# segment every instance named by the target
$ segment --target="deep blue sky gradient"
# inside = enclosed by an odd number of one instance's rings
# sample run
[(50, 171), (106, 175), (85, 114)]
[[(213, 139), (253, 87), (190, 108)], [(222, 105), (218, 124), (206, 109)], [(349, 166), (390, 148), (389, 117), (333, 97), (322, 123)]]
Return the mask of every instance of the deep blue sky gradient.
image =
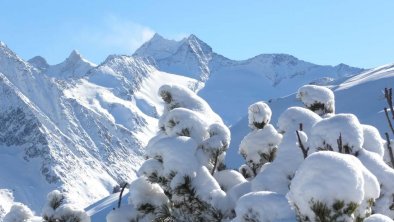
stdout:
[(111, 1), (99, 0), (93, 1), (61, 0), (57, 1), (49, 0), (26, 1), (18, 0), (5, 0), (0, 3), (0, 39), (25, 60), (37, 55), (42, 55), (52, 64), (58, 63), (65, 59), (73, 49), (78, 49), (86, 58), (98, 64), (110, 54), (132, 54), (135, 49), (156, 32), (167, 38), (179, 39), (192, 33), (210, 45), (216, 52), (233, 59), (246, 59), (262, 53), (289, 53), (301, 59), (319, 64), (335, 65), (342, 62), (350, 65), (368, 68), (394, 62), (394, 1), (390, 0), (361, 1), (351, 0), (277, 0), (273, 1), (259, 0), (234, 1), (230, 0), (170, 0), (166, 1), (142, 0), (138, 1), (124, 0)]

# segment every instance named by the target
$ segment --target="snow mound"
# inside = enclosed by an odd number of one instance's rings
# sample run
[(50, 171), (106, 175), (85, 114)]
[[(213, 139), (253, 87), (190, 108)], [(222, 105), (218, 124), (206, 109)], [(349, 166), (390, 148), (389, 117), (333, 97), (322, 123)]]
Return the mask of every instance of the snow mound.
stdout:
[(235, 186), (242, 183), (247, 182), (247, 181), (239, 172), (234, 170), (227, 169), (225, 170), (215, 172), (214, 177), (224, 191), (228, 191), (229, 190)]
[(14, 203), (11, 208), (9, 212), (5, 215), (3, 222), (20, 222), (31, 221), (32, 218), (33, 220), (34, 215), (32, 211), (25, 205), (21, 203)]
[(328, 113), (334, 113), (335, 111), (335, 104), (334, 93), (328, 88), (323, 86), (309, 85), (305, 85), (298, 89), (297, 96), (297, 98), (301, 100), (308, 108), (320, 115), (322, 115)]
[(291, 221), (295, 221), (296, 219), (294, 211), (291, 209), (289, 204), (285, 196), (277, 193), (265, 191), (261, 191), (259, 192), (252, 192), (245, 195), (240, 198), (237, 203), (235, 210), (237, 215), (233, 222), (253, 221), (266, 222), (276, 222), (288, 220)]
[(329, 209), (324, 217), (331, 218), (335, 218), (335, 214), (339, 213), (341, 219), (349, 219), (355, 216), (363, 218), (371, 212), (371, 207), (370, 202), (379, 197), (380, 191), (379, 183), (375, 176), (369, 171), (364, 166), (355, 156), (327, 151), (322, 151), (311, 155), (300, 165), (290, 186), (290, 190), (287, 196), (289, 200), (296, 210), (298, 215), (302, 218), (308, 218), (313, 221), (319, 219), (318, 211), (324, 208)]
[[(363, 128), (356, 116), (352, 114), (338, 114), (331, 117), (324, 119), (317, 123), (312, 127), (309, 143), (310, 148), (311, 148), (310, 152), (315, 152), (321, 150), (331, 150), (343, 153), (352, 153), (354, 154), (361, 149), (364, 142), (363, 132)], [(338, 141), (341, 137), (342, 143), (343, 144), (339, 145)]]
[(380, 214), (374, 214), (370, 216), (365, 219), (364, 222), (392, 222), (394, 221), (390, 218), (384, 215)]
[(383, 140), (380, 135), (379, 131), (373, 126), (369, 125), (364, 125), (363, 123), (362, 127), (363, 131), (364, 142), (362, 146), (364, 148), (379, 155), (379, 156), (383, 158), (385, 149), (384, 148), (384, 144)]
[(169, 201), (162, 188), (157, 184), (151, 183), (147, 181), (145, 177), (139, 177), (139, 178), (133, 181), (130, 185), (130, 194), (128, 199), (129, 203), (130, 204), (131, 204), (137, 209), (144, 205), (144, 204), (148, 204), (155, 207), (161, 207), (162, 205), (166, 205), (170, 202)]
[(278, 131), (282, 133), (291, 132), (295, 132), (296, 130), (300, 130), (300, 124), (302, 124), (302, 131), (303, 131), (309, 134), (310, 131), (313, 125), (318, 122), (322, 119), (320, 116), (308, 109), (300, 107), (291, 107), (287, 109), (280, 115), (277, 125), (278, 127)]
[(182, 86), (176, 85), (162, 85), (159, 90), (159, 94), (165, 103), (165, 109), (163, 115), (171, 110), (175, 108), (185, 108), (200, 113), (204, 119), (206, 119), (211, 122), (217, 122), (222, 123), (221, 119), (211, 108), (205, 100), (198, 96), (191, 90)]

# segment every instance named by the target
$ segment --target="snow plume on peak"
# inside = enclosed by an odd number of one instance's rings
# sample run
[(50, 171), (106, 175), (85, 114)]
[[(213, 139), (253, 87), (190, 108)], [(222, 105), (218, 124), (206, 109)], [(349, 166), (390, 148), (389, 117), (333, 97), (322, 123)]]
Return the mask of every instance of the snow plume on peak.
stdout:
[(96, 65), (83, 58), (76, 50), (73, 50), (67, 59), (61, 63), (56, 65), (50, 66), (45, 70), (45, 74), (51, 77), (53, 77), (61, 79), (76, 78), (80, 78), (86, 75), (88, 71), (96, 66)]

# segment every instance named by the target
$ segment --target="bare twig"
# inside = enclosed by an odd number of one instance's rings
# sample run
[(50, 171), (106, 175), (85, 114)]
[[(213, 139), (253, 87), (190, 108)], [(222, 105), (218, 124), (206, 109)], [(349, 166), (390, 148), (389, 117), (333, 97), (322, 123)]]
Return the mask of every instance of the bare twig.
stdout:
[(301, 122), (299, 125), (299, 131), (303, 131), (303, 124)]
[(124, 190), (128, 184), (129, 183), (124, 183), (124, 185), (122, 187), (119, 197), (118, 204), (118, 208), (122, 207), (121, 206), (121, 201)]
[(305, 148), (305, 146), (303, 144), (299, 134), (299, 131), (296, 130), (297, 137), (298, 139), (298, 143), (301, 150), (303, 154), (304, 158), (305, 159), (308, 155), (309, 148)]
[(393, 101), (392, 98), (392, 88), (385, 88), (385, 90), (384, 94), (388, 105), (389, 105), (390, 111), (392, 115), (392, 119), (394, 119)]
[(338, 140), (337, 138), (338, 150), (339, 151), (337, 152), (342, 153), (343, 148), (342, 139), (341, 132)]
[(391, 145), (391, 144), (388, 133), (386, 132), (385, 134), (387, 143), (387, 147), (389, 152), (390, 159), (393, 169), (394, 167), (394, 158), (393, 151)]
[(393, 135), (394, 135), (394, 130), (391, 120), (390, 120), (387, 108), (385, 107), (384, 109), (386, 118), (389, 125), (389, 129), (390, 128)]

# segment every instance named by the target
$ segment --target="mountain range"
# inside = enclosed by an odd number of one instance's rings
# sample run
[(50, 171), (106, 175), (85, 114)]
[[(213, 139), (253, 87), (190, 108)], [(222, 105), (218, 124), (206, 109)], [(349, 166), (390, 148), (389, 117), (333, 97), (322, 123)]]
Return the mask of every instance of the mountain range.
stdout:
[[(240, 126), (250, 104), (259, 100), (274, 101), (293, 92), (304, 83), (333, 84), (339, 81), (352, 81), (353, 76), (366, 70), (341, 64), (336, 66), (322, 66), (300, 60), (290, 55), (280, 54), (263, 54), (244, 61), (235, 61), (213, 52), (212, 48), (194, 35), (179, 41), (168, 40), (156, 34), (152, 39), (144, 44), (132, 55), (111, 55), (98, 66), (84, 58), (77, 51), (73, 51), (67, 59), (59, 64), (49, 65), (43, 57), (38, 56), (26, 61), (18, 56), (1, 41), (0, 46), (0, 126), (0, 193), (12, 194), (15, 201), (23, 202), (39, 213), (48, 192), (55, 188), (63, 190), (75, 204), (84, 207), (110, 194), (115, 186), (135, 178), (137, 170), (143, 160), (144, 147), (152, 136), (157, 132), (157, 120), (164, 107), (156, 92), (162, 84), (179, 84), (195, 91), (206, 100), (234, 131)], [(235, 136), (243, 134), (241, 128), (238, 132), (232, 132)], [(234, 151), (239, 141), (233, 138)]]

